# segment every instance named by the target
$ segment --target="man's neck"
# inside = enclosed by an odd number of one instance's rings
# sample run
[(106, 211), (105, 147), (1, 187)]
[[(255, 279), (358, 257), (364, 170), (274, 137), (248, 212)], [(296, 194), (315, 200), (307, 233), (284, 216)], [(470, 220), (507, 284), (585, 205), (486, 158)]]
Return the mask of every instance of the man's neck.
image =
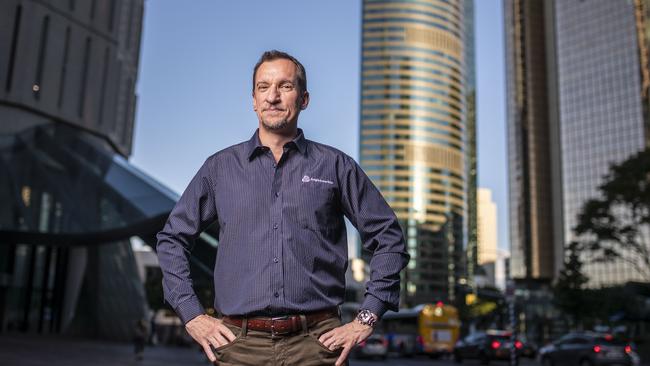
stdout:
[(288, 128), (276, 131), (267, 129), (260, 124), (258, 136), (262, 145), (270, 148), (275, 158), (276, 162), (279, 162), (283, 152), (283, 148), (285, 144), (291, 141), (296, 137), (297, 133), (297, 126), (288, 127)]

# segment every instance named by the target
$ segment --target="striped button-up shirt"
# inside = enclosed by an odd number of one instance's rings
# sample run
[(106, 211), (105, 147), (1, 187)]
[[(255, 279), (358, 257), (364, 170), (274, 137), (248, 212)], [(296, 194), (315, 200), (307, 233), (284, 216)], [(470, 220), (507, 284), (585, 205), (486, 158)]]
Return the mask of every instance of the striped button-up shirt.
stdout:
[(187, 255), (195, 239), (207, 227), (217, 221), (219, 229), (219, 244), (214, 272), (215, 309), (225, 315), (275, 315), (316, 311), (339, 305), (344, 301), (348, 249), (344, 214), (358, 230), (364, 247), (373, 253), (364, 301), (360, 306), (380, 316), (388, 309), (397, 310), (400, 290), (400, 272), (408, 261), (402, 230), (394, 213), (376, 188), (353, 159), (337, 149), (305, 139), (302, 130), (298, 130), (297, 137), (283, 147), (282, 157), (277, 163), (268, 147), (262, 145), (256, 132), (249, 141), (221, 150), (208, 158), (191, 181), (172, 211), (162, 231), (157, 234), (157, 251), (163, 275), (164, 296), (185, 323), (204, 312), (193, 290)]

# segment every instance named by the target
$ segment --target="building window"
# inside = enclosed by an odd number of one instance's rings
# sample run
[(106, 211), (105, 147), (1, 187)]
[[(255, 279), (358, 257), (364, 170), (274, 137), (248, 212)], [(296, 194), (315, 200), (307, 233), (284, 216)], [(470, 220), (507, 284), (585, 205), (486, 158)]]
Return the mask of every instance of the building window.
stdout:
[(15, 62), (15, 58), (20, 28), (21, 19), (22, 11), (22, 6), (18, 5), (16, 9), (14, 20), (14, 26), (12, 36), (12, 40), (10, 52), (9, 63), (7, 72), (6, 83), (5, 87), (6, 91), (10, 91), (12, 86), (12, 79)]
[(122, 134), (122, 141), (125, 145), (129, 136), (131, 116), (132, 107), (134, 103), (133, 102), (134, 97), (132, 87), (133, 89), (133, 82), (131, 78), (127, 78), (125, 93), (127, 95), (126, 102), (124, 109), (123, 127)]
[[(115, 77), (111, 77), (112, 80), (115, 80), (116, 95), (122, 95), (122, 84), (123, 86), (122, 77), (122, 70), (123, 66), (121, 61), (118, 59), (115, 66), (116, 72)], [(113, 110), (116, 111), (114, 119), (117, 121), (119, 120), (119, 113), (117, 112), (119, 109), (121, 98), (117, 97), (113, 98), (114, 103)], [(117, 137), (117, 128), (114, 128), (110, 131)]]
[(132, 2), (129, 6), (129, 10), (127, 20), (126, 44), (126, 50), (130, 50), (131, 46), (132, 30), (133, 17), (134, 9), (134, 2)]
[(94, 18), (96, 6), (96, 0), (91, 0), (90, 15), (90, 19), (93, 20)]
[(84, 107), (85, 105), (86, 95), (87, 73), (88, 75), (89, 64), (91, 45), (91, 38), (87, 37), (86, 39), (84, 51), (82, 71), (82, 75), (80, 88), (79, 101), (78, 116), (83, 118)]
[(41, 31), (41, 35), (39, 47), (35, 79), (32, 88), (34, 97), (38, 100), (40, 96), (40, 92), (42, 88), (42, 84), (43, 68), (44, 67), (47, 50), (49, 27), (49, 16), (45, 16), (42, 23)]
[(102, 76), (100, 95), (100, 101), (98, 121), (98, 125), (101, 126), (103, 122), (103, 113), (106, 95), (106, 88), (108, 75), (109, 61), (109, 49), (110, 48), (106, 47), (104, 55), (104, 62)]
[(108, 30), (112, 32), (114, 25), (115, 13), (118, 0), (109, 0), (110, 4), (109, 5), (109, 9), (108, 26)]
[(70, 37), (70, 31), (71, 33), (70, 27), (67, 27), (65, 35), (63, 55), (63, 60), (61, 68), (59, 87), (57, 106), (61, 108), (63, 101), (64, 89), (65, 85), (67, 68), (69, 47)]

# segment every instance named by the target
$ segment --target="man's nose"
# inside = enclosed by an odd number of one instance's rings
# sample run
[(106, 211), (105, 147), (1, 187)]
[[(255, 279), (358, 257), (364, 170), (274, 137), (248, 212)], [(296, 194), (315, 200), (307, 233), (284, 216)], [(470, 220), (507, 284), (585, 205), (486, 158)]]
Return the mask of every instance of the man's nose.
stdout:
[(276, 87), (270, 87), (266, 98), (269, 103), (277, 102), (279, 100), (279, 96), (280, 94)]

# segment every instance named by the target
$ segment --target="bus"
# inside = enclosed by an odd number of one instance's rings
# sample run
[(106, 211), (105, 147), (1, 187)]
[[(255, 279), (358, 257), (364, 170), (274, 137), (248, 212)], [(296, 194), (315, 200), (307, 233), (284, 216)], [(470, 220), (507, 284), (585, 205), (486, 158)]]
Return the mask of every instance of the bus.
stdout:
[(378, 327), (384, 334), (388, 340), (389, 352), (395, 352), (402, 356), (408, 357), (417, 354), (427, 354), (433, 357), (452, 354), (455, 344), (459, 338), (460, 328), (460, 322), (457, 309), (453, 306), (440, 302), (433, 304), (422, 304), (409, 309), (402, 309), (398, 312), (388, 311), (383, 317)]

